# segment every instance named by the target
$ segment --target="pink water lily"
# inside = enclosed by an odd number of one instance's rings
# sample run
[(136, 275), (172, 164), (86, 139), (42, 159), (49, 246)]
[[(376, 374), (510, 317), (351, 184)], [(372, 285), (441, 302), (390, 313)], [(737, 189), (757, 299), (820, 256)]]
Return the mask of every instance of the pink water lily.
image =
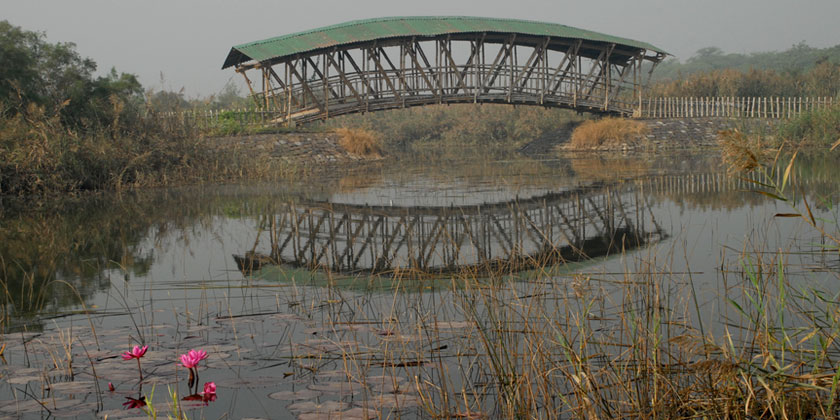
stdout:
[(145, 345), (142, 347), (138, 346), (134, 346), (130, 351), (126, 351), (121, 355), (124, 360), (138, 359), (144, 356), (149, 346)]
[(204, 390), (202, 394), (206, 396), (207, 395), (216, 393), (216, 386), (214, 382), (208, 382), (204, 384)]
[(192, 390), (195, 385), (195, 388), (196, 395), (198, 390), (198, 376), (197, 367), (199, 362), (207, 358), (208, 356), (207, 352), (202, 350), (197, 350), (191, 349), (188, 353), (181, 355), (180, 359), (183, 366), (189, 369), (190, 375), (189, 373), (188, 387)]
[(180, 359), (183, 366), (190, 369), (197, 367), (198, 363), (208, 357), (206, 351), (200, 350), (190, 350), (189, 352), (180, 356)]
[(137, 359), (138, 369), (139, 373), (141, 382), (143, 380), (143, 376), (141, 367), (140, 360), (145, 354), (149, 346), (145, 345), (143, 347), (135, 346), (129, 351), (124, 352), (121, 356), (125, 361), (133, 359)]

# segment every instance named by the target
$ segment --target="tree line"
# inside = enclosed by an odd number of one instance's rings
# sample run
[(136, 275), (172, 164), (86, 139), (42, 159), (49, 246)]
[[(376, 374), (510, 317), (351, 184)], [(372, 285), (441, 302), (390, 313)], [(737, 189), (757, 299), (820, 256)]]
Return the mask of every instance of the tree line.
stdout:
[(840, 45), (823, 49), (810, 47), (801, 42), (785, 51), (744, 54), (728, 54), (715, 47), (704, 48), (683, 63), (673, 58), (662, 63), (654, 70), (650, 96), (727, 97), (735, 96), (748, 97), (784, 97), (807, 96), (816, 97), (837, 96), (840, 92)]

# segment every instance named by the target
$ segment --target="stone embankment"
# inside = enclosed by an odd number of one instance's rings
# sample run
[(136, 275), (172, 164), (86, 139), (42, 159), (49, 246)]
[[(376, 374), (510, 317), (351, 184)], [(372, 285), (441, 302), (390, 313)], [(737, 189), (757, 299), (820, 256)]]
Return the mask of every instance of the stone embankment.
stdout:
[(293, 132), (287, 133), (259, 134), (211, 138), (207, 142), (221, 150), (234, 150), (239, 152), (256, 156), (264, 156), (289, 162), (313, 164), (341, 164), (373, 160), (377, 158), (354, 155), (349, 153), (338, 144), (338, 134), (330, 132)]
[(650, 146), (661, 148), (674, 148), (712, 146), (717, 144), (717, 136), (720, 131), (732, 129), (739, 129), (750, 132), (770, 131), (779, 122), (775, 120), (722, 118), (691, 118), (689, 119), (665, 119), (661, 120), (653, 119), (638, 120), (648, 126), (649, 131), (646, 137)]
[[(692, 118), (678, 119), (670, 118), (668, 119), (642, 119), (636, 120), (646, 125), (648, 129), (645, 140), (632, 145), (623, 145), (607, 147), (598, 150), (669, 149), (678, 149), (702, 147), (711, 147), (717, 145), (718, 132), (735, 128), (749, 132), (772, 132), (779, 120), (755, 119), (720, 118)], [(564, 146), (569, 142), (575, 125), (563, 127), (547, 134), (521, 148), (520, 152), (533, 155), (550, 153), (558, 148), (572, 150)]]

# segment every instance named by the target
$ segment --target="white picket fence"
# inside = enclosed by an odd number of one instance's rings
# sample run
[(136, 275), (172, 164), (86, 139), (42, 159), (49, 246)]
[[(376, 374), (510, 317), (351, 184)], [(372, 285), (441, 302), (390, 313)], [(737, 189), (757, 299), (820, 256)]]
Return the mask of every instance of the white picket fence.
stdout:
[(693, 118), (716, 117), (751, 118), (786, 119), (795, 117), (804, 112), (828, 108), (832, 106), (835, 102), (833, 97), (660, 97), (643, 99), (641, 112), (637, 113), (636, 117), (647, 118)]

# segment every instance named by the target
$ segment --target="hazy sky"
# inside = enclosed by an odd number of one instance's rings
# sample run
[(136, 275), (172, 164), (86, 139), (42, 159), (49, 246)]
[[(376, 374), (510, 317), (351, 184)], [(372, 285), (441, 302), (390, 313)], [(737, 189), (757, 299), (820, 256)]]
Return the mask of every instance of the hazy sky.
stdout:
[[(135, 73), (146, 87), (177, 90), (184, 88), (188, 96), (206, 95), (219, 91), (228, 80), (242, 78), (229, 69), (222, 72), (221, 65), (231, 46), (289, 33), (361, 18), (409, 15), (458, 15), (515, 18), (553, 22), (649, 42), (685, 60), (702, 47), (717, 46), (728, 52), (783, 50), (803, 40), (815, 48), (840, 44), (840, 0), (550, 0), (546, 1), (450, 0), (320, 0), (316, 1), (212, 0), (0, 0), (2, 11), (0, 18), (29, 30), (45, 31), (50, 42), (74, 42), (82, 55), (94, 58), (102, 72), (114, 67), (121, 71)], [(161, 85), (161, 72), (166, 79)]]

